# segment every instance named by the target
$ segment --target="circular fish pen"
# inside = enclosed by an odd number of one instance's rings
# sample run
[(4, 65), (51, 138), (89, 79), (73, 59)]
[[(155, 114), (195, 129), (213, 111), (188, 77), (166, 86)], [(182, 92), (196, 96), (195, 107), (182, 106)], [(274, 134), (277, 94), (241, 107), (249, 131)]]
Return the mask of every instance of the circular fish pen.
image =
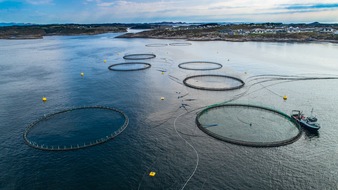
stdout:
[(183, 80), (184, 85), (196, 89), (204, 90), (217, 91), (224, 91), (233, 90), (241, 88), (245, 85), (244, 81), (238, 78), (230, 76), (225, 75), (207, 74), (205, 75), (195, 75), (187, 77)]
[(144, 46), (149, 47), (164, 47), (169, 45), (167, 44), (156, 43), (154, 44), (147, 44)]
[(168, 45), (173, 46), (188, 46), (193, 45), (191, 43), (187, 42), (183, 42), (179, 43), (171, 43)]
[(62, 151), (75, 150), (93, 146), (106, 142), (109, 140), (114, 138), (124, 131), (128, 125), (129, 121), (128, 117), (120, 110), (114, 108), (99, 106), (88, 106), (86, 107), (82, 107), (72, 108), (49, 114), (44, 116), (30, 124), (26, 129), (23, 135), (24, 140), (26, 144), (36, 149), (54, 151)]
[(188, 62), (184, 62), (179, 64), (178, 67), (182, 69), (191, 70), (215, 70), (219, 69), (223, 67), (222, 64), (214, 62), (204, 61), (192, 61)]
[(109, 66), (108, 69), (114, 71), (134, 71), (143, 70), (147, 69), (151, 67), (151, 64), (143, 62), (125, 62), (127, 63), (122, 63), (114, 64)]
[(123, 55), (123, 59), (128, 60), (143, 60), (156, 58), (156, 55), (151, 53), (147, 54), (147, 53), (143, 54), (128, 54), (124, 56)]
[(226, 104), (222, 105), (212, 106), (201, 111), (197, 116), (195, 121), (199, 129), (211, 136), (217, 139), (227, 142), (239, 145), (255, 147), (274, 147), (286, 145), (294, 142), (300, 138), (302, 131), (300, 125), (291, 117), (279, 111), (269, 108), (260, 106), (244, 104)]

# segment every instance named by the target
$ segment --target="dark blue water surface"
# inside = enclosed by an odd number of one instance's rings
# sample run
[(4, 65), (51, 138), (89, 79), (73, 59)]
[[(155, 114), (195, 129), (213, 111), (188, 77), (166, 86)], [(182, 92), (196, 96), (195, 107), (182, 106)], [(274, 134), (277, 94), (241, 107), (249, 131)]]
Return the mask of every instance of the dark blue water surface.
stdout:
[[(114, 38), (117, 34), (105, 34), (93, 36), (52, 37), (35, 40), (0, 40), (0, 189), (175, 189), (338, 189), (338, 126), (336, 120), (338, 113), (338, 80), (315, 80), (286, 82), (274, 81), (233, 91), (219, 92), (205, 91), (188, 88), (181, 84), (185, 77), (198, 74), (219, 74), (235, 76), (245, 80), (251, 76), (263, 74), (295, 75), (300, 76), (327, 76), (338, 75), (338, 48), (337, 44), (321, 43), (308, 44), (247, 42), (243, 43), (225, 42), (192, 42), (191, 46), (146, 47), (145, 44), (184, 42), (179, 40), (130, 39)], [(200, 107), (229, 100), (246, 90), (250, 92), (234, 102), (263, 105), (275, 108), (289, 114), (294, 109), (301, 109), (309, 116), (312, 107), (322, 127), (317, 135), (304, 133), (300, 139), (292, 144), (275, 148), (253, 148), (230, 144), (214, 139), (198, 129), (195, 124), (196, 113)], [(117, 137), (103, 144), (79, 150), (55, 152), (38, 150), (26, 145), (22, 136), (27, 126), (44, 115), (72, 107), (100, 105), (116, 108), (126, 113), (130, 119), (128, 127)], [(90, 130), (95, 135), (95, 125), (104, 126), (103, 119), (90, 118), (98, 112), (89, 113), (82, 125), (86, 130), (86, 136), (80, 135), (83, 131), (69, 127), (69, 123), (74, 123), (81, 115), (58, 116), (60, 125), (39, 123), (41, 133), (36, 133), (35, 138), (54, 143), (63, 143), (63, 137), (71, 141), (84, 141), (91, 137)], [(131, 53), (155, 53), (157, 58), (144, 61), (153, 65), (150, 69), (128, 72), (111, 71), (106, 68), (111, 64), (125, 62), (122, 57)], [(187, 61), (211, 61), (223, 64), (222, 69), (210, 71), (192, 71), (179, 69), (176, 65)], [(149, 177), (149, 171), (156, 171), (156, 177)], [(59, 136), (55, 139), (48, 131), (49, 126), (51, 131)], [(44, 95), (49, 100), (44, 104), (41, 99)], [(283, 95), (289, 96), (287, 102), (282, 99)], [(209, 80), (200, 83), (211, 85)], [(79, 76), (82, 71), (85, 77)], [(182, 103), (187, 104), (184, 110)]]

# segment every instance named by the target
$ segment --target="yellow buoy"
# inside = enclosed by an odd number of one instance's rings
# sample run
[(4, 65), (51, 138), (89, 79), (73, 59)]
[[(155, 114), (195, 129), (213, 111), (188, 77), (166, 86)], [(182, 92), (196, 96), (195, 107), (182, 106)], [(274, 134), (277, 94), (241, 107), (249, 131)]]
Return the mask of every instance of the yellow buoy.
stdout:
[(162, 97), (159, 99), (163, 100), (166, 98)]
[(151, 171), (149, 174), (149, 176), (154, 177), (156, 174), (156, 172)]
[(283, 97), (283, 100), (287, 100), (288, 98), (285, 94)]
[(162, 72), (162, 75), (164, 75), (164, 72)]
[(82, 71), (80, 74), (83, 78), (84, 74)]
[(46, 97), (42, 97), (42, 101), (45, 102), (47, 101), (47, 98)]
[(106, 60), (104, 60), (104, 63), (106, 63)]

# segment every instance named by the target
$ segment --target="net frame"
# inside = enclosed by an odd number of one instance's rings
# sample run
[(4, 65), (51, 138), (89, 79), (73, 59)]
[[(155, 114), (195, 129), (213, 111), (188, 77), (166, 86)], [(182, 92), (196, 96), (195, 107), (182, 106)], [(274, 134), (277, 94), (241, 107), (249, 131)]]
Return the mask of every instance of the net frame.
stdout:
[[(143, 60), (156, 58), (156, 55), (152, 53), (144, 53), (142, 54), (128, 54), (123, 56), (123, 59), (128, 60)], [(140, 57), (143, 56), (145, 57)]]
[[(148, 69), (152, 66), (151, 65), (150, 63), (142, 62), (127, 62), (123, 63), (119, 63), (115, 64), (109, 66), (108, 69), (112, 71), (136, 71)], [(142, 68), (132, 69), (120, 69), (112, 68), (120, 65), (136, 65), (135, 64), (144, 65), (146, 66)]]
[(170, 46), (188, 46), (192, 45), (192, 43), (186, 42), (178, 42), (176, 43), (169, 43)]
[[(183, 84), (191, 88), (202, 90), (219, 91), (228, 91), (242, 88), (245, 84), (245, 82), (239, 78), (231, 76), (226, 75), (212, 74), (205, 74), (201, 75), (194, 75), (187, 77), (183, 80)], [(193, 85), (188, 83), (187, 80), (197, 77), (211, 77), (209, 76), (214, 77), (222, 77), (232, 79), (236, 81), (240, 82), (240, 85), (231, 87), (220, 88), (204, 87)]]
[(147, 44), (144, 46), (149, 47), (164, 47), (169, 45), (167, 44), (155, 43), (153, 44)]
[[(201, 70), (199, 71), (203, 70), (201, 71), (206, 70), (215, 70), (220, 69), (224, 66), (221, 64), (216, 62), (204, 61), (190, 61), (188, 62), (184, 62), (179, 64), (178, 67), (182, 69), (189, 70)], [(215, 68), (201, 69), (197, 69), (185, 67), (182, 65), (193, 64), (197, 64), (199, 63), (205, 63), (215, 65), (219, 66)]]
[[(301, 136), (303, 131), (300, 125), (295, 119), (284, 113), (275, 109), (270, 108), (262, 106), (255, 105), (249, 104), (219, 104), (221, 105), (216, 105), (208, 107), (204, 109), (196, 115), (195, 122), (198, 128), (205, 133), (210, 136), (216, 139), (233, 144), (252, 147), (273, 147), (284, 146), (292, 143), (298, 140)], [(230, 138), (214, 133), (202, 126), (202, 125), (199, 120), (200, 117), (206, 112), (212, 109), (218, 108), (221, 107), (226, 107), (228, 106), (239, 106), (248, 107), (265, 110), (266, 111), (272, 112), (286, 119), (292, 123), (298, 130), (298, 133), (294, 136), (284, 140), (271, 142), (253, 142), (235, 139)]]
[[(81, 149), (85, 148), (90, 147), (104, 143), (114, 138), (120, 134), (125, 130), (129, 123), (129, 119), (127, 115), (123, 112), (115, 108), (108, 107), (102, 106), (82, 106), (84, 107), (79, 107), (71, 108), (56, 112), (46, 115), (36, 120), (29, 125), (25, 130), (23, 134), (23, 138), (26, 144), (31, 147), (34, 148), (41, 150), (52, 151), (68, 151)], [(52, 146), (47, 146), (41, 145), (29, 140), (27, 136), (32, 129), (39, 123), (43, 121), (51, 118), (56, 115), (62, 114), (68, 112), (79, 110), (81, 110), (82, 109), (100, 109), (112, 111), (120, 113), (123, 117), (124, 117), (125, 121), (121, 127), (113, 133), (108, 136), (105, 137), (107, 138), (102, 138), (98, 139), (94, 142), (90, 142), (89, 144), (79, 144), (72, 146), (74, 145), (60, 147), (60, 146), (56, 147)]]

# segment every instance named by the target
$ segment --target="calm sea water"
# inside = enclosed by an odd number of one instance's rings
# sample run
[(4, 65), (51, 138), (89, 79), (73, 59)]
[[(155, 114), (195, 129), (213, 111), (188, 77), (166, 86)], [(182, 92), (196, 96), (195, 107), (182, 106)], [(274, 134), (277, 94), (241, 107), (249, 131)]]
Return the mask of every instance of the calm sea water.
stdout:
[[(185, 108), (180, 108), (182, 100), (193, 99), (193, 101), (183, 101), (189, 111), (208, 105), (229, 100), (247, 88), (226, 92), (216, 92), (196, 90), (184, 86), (180, 83), (185, 77), (197, 74), (224, 74), (239, 77), (244, 80), (253, 75), (271, 74), (307, 76), (317, 76), (338, 75), (338, 45), (327, 43), (302, 44), (298, 43), (272, 43), (250, 42), (241, 43), (225, 42), (192, 42), (191, 46), (146, 47), (145, 44), (183, 42), (178, 40), (131, 39), (115, 39), (116, 34), (104, 34), (93, 36), (52, 37), (35, 40), (0, 40), (0, 189), (181, 189), (187, 181), (186, 189), (338, 189), (338, 127), (336, 120), (338, 113), (338, 80), (325, 80), (295, 81), (267, 86), (274, 83), (253, 86), (249, 93), (234, 102), (267, 105), (289, 114), (294, 108), (302, 110), (308, 115), (313, 107), (322, 127), (317, 135), (303, 134), (299, 140), (292, 144), (275, 148), (252, 148), (230, 144), (215, 139), (205, 134), (196, 127), (195, 122), (196, 111), (186, 113)], [(26, 145), (22, 136), (25, 129), (30, 123), (44, 115), (72, 107), (99, 105), (113, 107), (125, 112), (130, 120), (129, 125), (123, 133), (104, 144), (76, 151), (54, 152), (37, 150)], [(114, 72), (107, 69), (110, 64), (126, 62), (121, 58), (127, 53), (155, 53), (157, 58), (145, 61), (153, 65), (147, 70), (128, 72)], [(221, 62), (223, 69), (213, 71), (191, 71), (179, 69), (178, 64), (187, 61), (203, 61)], [(67, 126), (59, 125), (61, 133), (67, 134)], [(72, 117), (68, 116), (60, 123), (72, 122)], [(150, 171), (156, 171), (156, 177), (148, 177)], [(49, 99), (45, 104), (41, 100), (43, 95)], [(288, 95), (288, 100), (283, 102), (282, 95)], [(96, 122), (91, 120), (89, 128)], [(91, 129), (95, 135), (95, 125)], [(196, 167), (196, 172), (188, 181)], [(82, 71), (85, 77), (79, 76)]]

